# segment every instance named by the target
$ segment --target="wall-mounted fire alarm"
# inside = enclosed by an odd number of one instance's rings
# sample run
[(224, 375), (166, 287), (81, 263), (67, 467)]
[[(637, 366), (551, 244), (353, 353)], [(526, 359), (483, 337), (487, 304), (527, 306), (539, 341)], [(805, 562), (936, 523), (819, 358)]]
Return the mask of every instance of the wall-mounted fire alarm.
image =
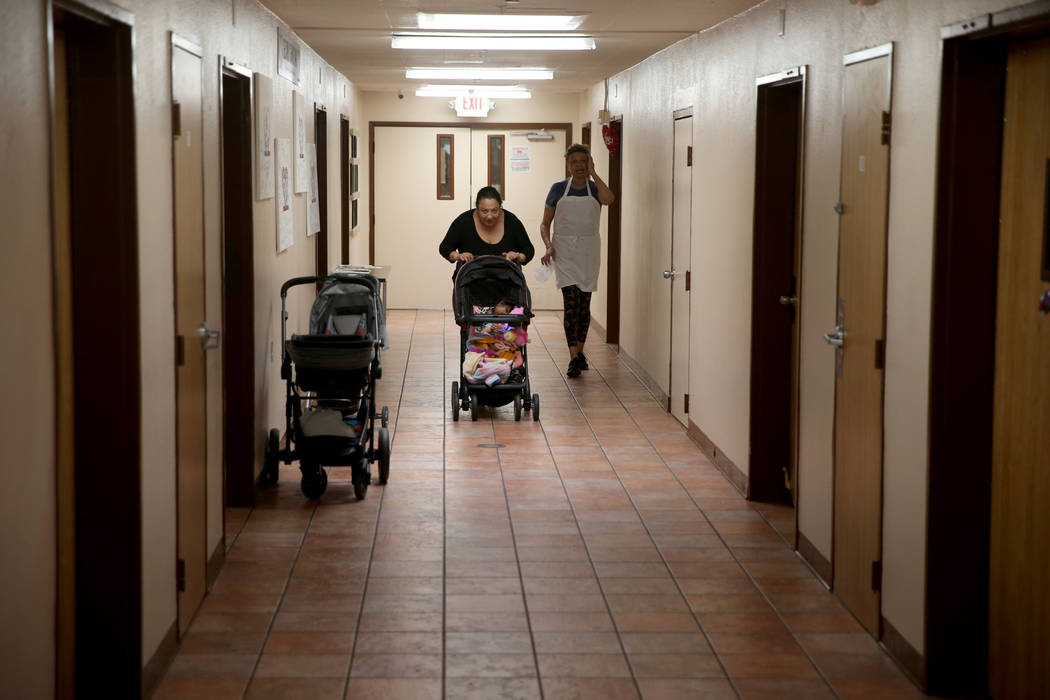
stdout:
[(868, 6), (876, 4), (879, 0), (847, 0), (849, 4), (854, 5), (859, 5)]

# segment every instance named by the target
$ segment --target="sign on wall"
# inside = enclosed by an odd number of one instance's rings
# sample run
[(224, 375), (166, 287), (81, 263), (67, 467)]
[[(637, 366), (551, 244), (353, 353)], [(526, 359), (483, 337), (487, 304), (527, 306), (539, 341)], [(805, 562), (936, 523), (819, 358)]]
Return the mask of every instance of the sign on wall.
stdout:
[(492, 106), (488, 97), (473, 95), (461, 95), (455, 99), (455, 107), (457, 115), (461, 117), (486, 117)]
[(293, 115), (294, 137), (293, 151), (294, 169), (294, 193), (304, 193), (308, 191), (309, 170), (307, 152), (306, 117), (303, 94), (297, 91), (293, 91)]
[(292, 207), (293, 197), (293, 192), (291, 160), (291, 140), (277, 138), (276, 143), (277, 164), (276, 171), (276, 200), (278, 228), (277, 235), (277, 251), (281, 252), (293, 244), (293, 224), (294, 220)]
[(272, 80), (266, 76), (259, 73), (254, 73), (255, 99), (255, 126), (256, 200), (265, 200), (274, 196), (274, 186), (275, 182), (273, 149), (274, 145), (273, 102), (273, 93)]

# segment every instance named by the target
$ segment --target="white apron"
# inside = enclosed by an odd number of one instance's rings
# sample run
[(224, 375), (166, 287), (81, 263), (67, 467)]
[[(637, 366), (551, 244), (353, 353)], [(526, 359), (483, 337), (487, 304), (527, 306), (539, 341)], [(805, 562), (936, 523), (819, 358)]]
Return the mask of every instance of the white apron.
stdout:
[(572, 181), (570, 177), (561, 198), (555, 205), (552, 242), (555, 250), (556, 283), (558, 288), (576, 285), (581, 291), (594, 292), (597, 288), (601, 249), (601, 242), (599, 229), (601, 205), (590, 192), (590, 185), (588, 181), (586, 196), (568, 196)]

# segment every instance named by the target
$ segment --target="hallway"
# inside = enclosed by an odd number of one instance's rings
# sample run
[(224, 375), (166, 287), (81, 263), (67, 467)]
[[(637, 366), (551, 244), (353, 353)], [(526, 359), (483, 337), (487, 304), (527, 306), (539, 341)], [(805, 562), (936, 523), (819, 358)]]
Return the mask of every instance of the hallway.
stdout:
[(156, 698), (499, 698), (849, 698), (922, 696), (791, 550), (794, 516), (789, 508), (747, 503), (608, 347), (593, 340), (587, 351), (592, 368), (576, 380), (564, 379), (566, 356), (559, 316), (541, 311), (530, 328), (529, 362), (533, 391), (540, 395), (541, 421), (514, 422), (511, 405), (452, 422), (447, 387), (458, 374), (458, 331), (447, 311), (391, 311), (378, 406), (389, 405), (393, 445), (389, 485), (370, 487), (366, 500), (355, 502), (346, 470), (332, 469), (327, 494), (318, 502), (304, 501), (297, 467), (282, 466), (279, 485), (260, 494), (256, 508), (226, 511), (227, 562), (200, 610)]

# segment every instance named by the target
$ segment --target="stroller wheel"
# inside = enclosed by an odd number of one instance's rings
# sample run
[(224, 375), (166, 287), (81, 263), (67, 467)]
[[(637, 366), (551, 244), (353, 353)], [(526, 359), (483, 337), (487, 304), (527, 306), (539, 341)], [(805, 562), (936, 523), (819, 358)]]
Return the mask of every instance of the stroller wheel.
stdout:
[(382, 485), (386, 484), (389, 476), (390, 448), (389, 431), (384, 427), (379, 430), (378, 449), (379, 452), (378, 457), (379, 464), (378, 479), (378, 483)]
[(310, 469), (305, 469), (301, 481), (301, 490), (305, 497), (310, 500), (316, 500), (325, 492), (327, 484), (327, 472), (322, 468), (318, 467), (315, 472)]
[(365, 498), (368, 486), (368, 484), (362, 482), (360, 483), (354, 483), (353, 486), (355, 497), (358, 500), (362, 500)]
[(470, 397), (470, 413), (472, 421), (478, 421), (478, 410), (479, 412), (478, 398), (476, 394), (472, 394)]
[(538, 394), (532, 394), (532, 417), (534, 421), (539, 421), (540, 411), (540, 403)]
[(514, 415), (515, 421), (520, 421), (522, 413), (522, 400), (520, 395), (515, 395), (514, 400)]
[(267, 485), (272, 485), (278, 482), (279, 465), (280, 437), (279, 430), (275, 428), (269, 431), (267, 442), (265, 447), (264, 458), (264, 466), (260, 476), (260, 483)]
[(459, 385), (457, 381), (453, 381), (451, 385), (451, 400), (452, 418), (454, 422), (459, 421)]

